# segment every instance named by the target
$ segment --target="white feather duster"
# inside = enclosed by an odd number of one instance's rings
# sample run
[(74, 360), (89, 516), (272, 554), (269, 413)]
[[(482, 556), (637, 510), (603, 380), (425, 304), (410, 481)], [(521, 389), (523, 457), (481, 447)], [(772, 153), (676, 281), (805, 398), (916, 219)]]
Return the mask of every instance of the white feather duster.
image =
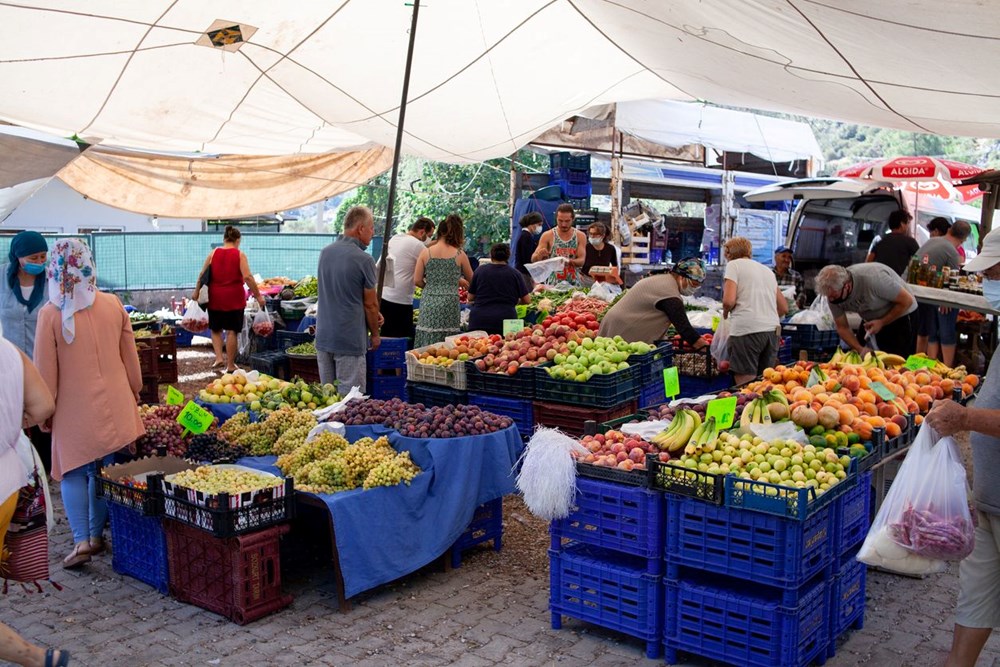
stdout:
[(516, 481), (528, 508), (534, 515), (548, 521), (568, 516), (575, 500), (576, 478), (576, 463), (571, 454), (574, 450), (585, 455), (588, 451), (573, 438), (555, 429), (538, 428), (528, 443), (526, 450), (519, 461), (522, 465)]

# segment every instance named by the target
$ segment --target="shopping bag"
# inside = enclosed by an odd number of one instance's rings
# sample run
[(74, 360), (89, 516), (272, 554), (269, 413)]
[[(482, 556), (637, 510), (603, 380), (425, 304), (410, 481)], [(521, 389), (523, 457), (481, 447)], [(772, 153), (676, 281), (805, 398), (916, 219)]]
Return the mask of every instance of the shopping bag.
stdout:
[(9, 581), (33, 584), (41, 591), (40, 582), (49, 579), (47, 522), (45, 489), (41, 478), (36, 472), (32, 477), (32, 482), (21, 488), (13, 516), (4, 539), (4, 550), (9, 554), (3, 564), (4, 592), (6, 594)]
[(835, 329), (836, 325), (829, 307), (828, 301), (826, 297), (821, 295), (816, 298), (808, 309), (798, 312), (789, 319), (789, 324), (810, 325), (814, 325), (820, 330), (830, 330)]
[(966, 472), (960, 460), (954, 440), (950, 437), (940, 438), (926, 423), (920, 428), (914, 443), (909, 450), (857, 557), (862, 562), (904, 574), (919, 575), (944, 571), (947, 561), (961, 560), (972, 552), (974, 545), (974, 527), (968, 504)]
[(719, 324), (714, 334), (710, 348), (711, 356), (718, 362), (729, 361), (728, 353), (729, 327), (729, 319), (722, 319)]
[(525, 268), (536, 283), (544, 283), (552, 274), (562, 270), (566, 263), (565, 257), (553, 257), (548, 259), (532, 263), (525, 264)]
[(199, 279), (201, 286), (196, 296), (196, 301), (202, 306), (207, 306), (209, 299), (209, 284), (211, 280), (211, 265), (209, 264), (202, 273)]
[(274, 331), (274, 324), (270, 315), (266, 309), (258, 310), (253, 319), (252, 328), (253, 332), (259, 336), (266, 337), (272, 335)]
[(184, 312), (180, 324), (181, 327), (193, 333), (202, 333), (208, 326), (208, 316), (204, 309), (196, 302), (189, 302), (187, 307)]
[(604, 301), (611, 302), (623, 292), (620, 286), (604, 282), (596, 282), (589, 292), (589, 297), (600, 299)]

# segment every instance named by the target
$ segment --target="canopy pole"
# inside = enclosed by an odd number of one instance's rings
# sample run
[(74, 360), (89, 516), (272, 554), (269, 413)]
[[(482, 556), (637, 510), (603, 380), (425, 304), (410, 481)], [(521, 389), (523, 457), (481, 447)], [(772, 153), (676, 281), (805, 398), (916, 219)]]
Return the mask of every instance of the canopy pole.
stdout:
[(413, 9), (406, 62), (405, 66), (394, 152), (383, 237), (383, 242), (380, 255), (377, 294), (380, 303), (383, 289), (389, 241), (392, 235), (394, 206), (397, 187), (397, 179), (401, 154), (401, 146), (404, 127), (410, 77), (414, 48), (420, 0), (412, 0)]
[(991, 232), (995, 209), (1000, 208), (1000, 184), (991, 182), (989, 183), (980, 183), (981, 188), (987, 188), (982, 207), (979, 238), (978, 251), (982, 250), (983, 239)]

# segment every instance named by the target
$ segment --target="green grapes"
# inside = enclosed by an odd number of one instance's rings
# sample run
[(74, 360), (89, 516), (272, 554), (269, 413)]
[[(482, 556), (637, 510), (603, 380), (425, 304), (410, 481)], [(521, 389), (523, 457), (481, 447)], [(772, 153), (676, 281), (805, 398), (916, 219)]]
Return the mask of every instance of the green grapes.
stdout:
[(269, 488), (277, 485), (282, 482), (273, 475), (229, 468), (221, 468), (209, 465), (176, 473), (170, 481), (175, 485), (211, 494), (227, 493), (234, 494), (260, 489)]

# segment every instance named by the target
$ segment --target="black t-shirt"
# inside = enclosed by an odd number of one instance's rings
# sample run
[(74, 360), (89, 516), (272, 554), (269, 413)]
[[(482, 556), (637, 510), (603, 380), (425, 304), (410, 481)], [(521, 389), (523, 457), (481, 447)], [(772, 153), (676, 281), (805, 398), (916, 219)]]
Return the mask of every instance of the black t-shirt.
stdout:
[(585, 261), (581, 270), (581, 275), (589, 275), (590, 268), (594, 266), (618, 266), (617, 252), (614, 246), (609, 243), (605, 243), (603, 247), (599, 250), (588, 242), (585, 253)]
[(520, 273), (506, 264), (483, 263), (474, 273), (468, 292), (474, 296), (470, 311), (469, 330), (483, 330), (489, 333), (502, 334), (503, 319), (513, 319), (517, 316), (515, 307), (521, 298), (529, 292)]
[(919, 251), (919, 245), (916, 240), (906, 234), (890, 233), (881, 238), (873, 249), (874, 261), (887, 265), (898, 275), (903, 275), (911, 259)]
[(528, 273), (523, 264), (531, 263), (531, 257), (537, 247), (537, 240), (531, 233), (526, 230), (521, 230), (519, 237), (518, 237), (515, 249), (515, 268), (524, 273)]

